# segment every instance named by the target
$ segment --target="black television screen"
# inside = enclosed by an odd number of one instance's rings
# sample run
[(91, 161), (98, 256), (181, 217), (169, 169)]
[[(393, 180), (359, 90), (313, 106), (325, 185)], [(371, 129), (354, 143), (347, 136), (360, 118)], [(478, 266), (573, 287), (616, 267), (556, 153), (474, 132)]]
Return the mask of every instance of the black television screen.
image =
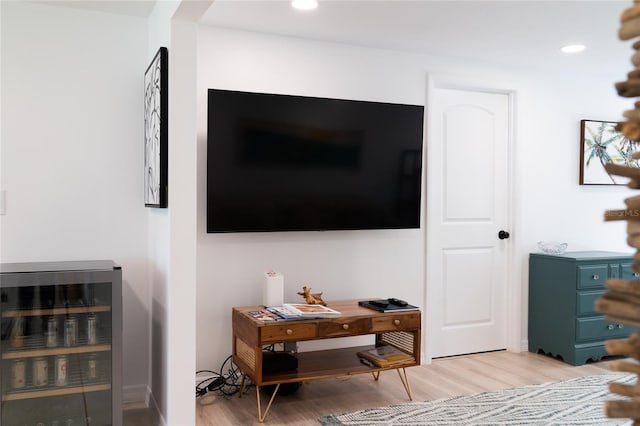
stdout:
[(411, 105), (208, 89), (207, 169), (207, 233), (238, 232), (418, 228), (420, 224), (421, 176), (424, 107)]

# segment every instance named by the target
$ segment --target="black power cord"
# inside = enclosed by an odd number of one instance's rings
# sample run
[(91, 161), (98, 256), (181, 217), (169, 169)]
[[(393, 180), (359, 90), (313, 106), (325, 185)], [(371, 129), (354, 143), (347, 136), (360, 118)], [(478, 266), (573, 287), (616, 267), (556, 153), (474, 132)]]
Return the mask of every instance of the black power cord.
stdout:
[(222, 395), (228, 397), (240, 391), (240, 383), (242, 375), (238, 367), (232, 362), (232, 356), (228, 356), (223, 363), (219, 372), (208, 370), (200, 370), (195, 373), (210, 373), (214, 375), (200, 382), (196, 386), (196, 397), (201, 397), (205, 395), (209, 392), (217, 392)]
[[(222, 364), (219, 372), (208, 370), (200, 370), (196, 372), (196, 375), (200, 373), (210, 373), (214, 375), (200, 382), (196, 386), (196, 398), (205, 396), (209, 392), (217, 392), (223, 396), (228, 397), (237, 393), (240, 391), (240, 385), (242, 374), (240, 370), (232, 361), (232, 356), (228, 356)], [(302, 383), (297, 382), (292, 383), (285, 383), (281, 385), (279, 394), (286, 395), (296, 392)], [(261, 387), (263, 391), (269, 395), (273, 393), (275, 389), (275, 385), (267, 385)], [(249, 387), (254, 386), (249, 377), (245, 377), (245, 392)], [(273, 344), (263, 348), (263, 351), (276, 352)]]

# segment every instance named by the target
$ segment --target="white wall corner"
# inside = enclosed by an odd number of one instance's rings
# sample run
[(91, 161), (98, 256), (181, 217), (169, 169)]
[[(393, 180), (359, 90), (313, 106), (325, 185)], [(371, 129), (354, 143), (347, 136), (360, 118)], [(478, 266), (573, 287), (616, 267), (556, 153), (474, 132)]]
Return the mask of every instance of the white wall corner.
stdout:
[(210, 0), (188, 1), (183, 0), (179, 2), (171, 19), (178, 20), (183, 20), (193, 22), (198, 22), (209, 8), (210, 8), (214, 0)]

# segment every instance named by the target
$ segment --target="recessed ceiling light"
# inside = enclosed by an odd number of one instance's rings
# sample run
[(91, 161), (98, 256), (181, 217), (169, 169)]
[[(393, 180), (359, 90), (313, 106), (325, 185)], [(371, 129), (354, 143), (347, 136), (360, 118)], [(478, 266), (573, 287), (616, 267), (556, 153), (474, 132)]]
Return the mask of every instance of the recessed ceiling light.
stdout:
[(316, 0), (292, 0), (291, 4), (295, 9), (302, 10), (312, 10), (318, 7), (318, 1)]
[(586, 48), (586, 46), (581, 44), (577, 44), (573, 45), (567, 45), (561, 48), (560, 50), (564, 53), (576, 53), (584, 51)]

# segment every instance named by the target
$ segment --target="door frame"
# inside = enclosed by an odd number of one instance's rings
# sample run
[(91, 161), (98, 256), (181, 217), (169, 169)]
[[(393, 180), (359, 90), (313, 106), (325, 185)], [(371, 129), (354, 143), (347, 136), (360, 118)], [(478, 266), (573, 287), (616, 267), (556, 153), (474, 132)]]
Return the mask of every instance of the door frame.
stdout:
[(435, 135), (431, 125), (434, 119), (432, 113), (434, 101), (432, 95), (436, 89), (443, 89), (466, 90), (507, 95), (508, 99), (508, 156), (507, 175), (508, 179), (507, 192), (507, 222), (504, 226), (511, 234), (506, 250), (507, 271), (506, 298), (506, 317), (507, 325), (506, 336), (507, 350), (520, 353), (523, 349), (522, 340), (523, 332), (522, 328), (524, 309), (522, 295), (524, 286), (520, 276), (521, 267), (515, 264), (516, 243), (518, 239), (515, 216), (516, 211), (514, 193), (516, 187), (515, 182), (515, 168), (516, 114), (517, 91), (495, 81), (485, 81), (473, 78), (455, 77), (441, 74), (427, 73), (425, 112), (426, 137), (424, 162), (426, 171), (424, 175), (426, 182), (423, 186), (424, 238), (425, 265), (424, 272), (424, 331), (422, 335), (422, 364), (428, 364), (432, 363), (432, 350), (429, 345), (429, 339), (434, 331), (434, 321), (430, 319), (430, 314), (436, 301), (430, 299), (433, 289), (428, 285), (431, 280), (431, 259), (428, 245), (430, 230), (436, 225), (426, 209), (429, 204), (429, 196), (435, 177), (431, 171), (430, 147)]

